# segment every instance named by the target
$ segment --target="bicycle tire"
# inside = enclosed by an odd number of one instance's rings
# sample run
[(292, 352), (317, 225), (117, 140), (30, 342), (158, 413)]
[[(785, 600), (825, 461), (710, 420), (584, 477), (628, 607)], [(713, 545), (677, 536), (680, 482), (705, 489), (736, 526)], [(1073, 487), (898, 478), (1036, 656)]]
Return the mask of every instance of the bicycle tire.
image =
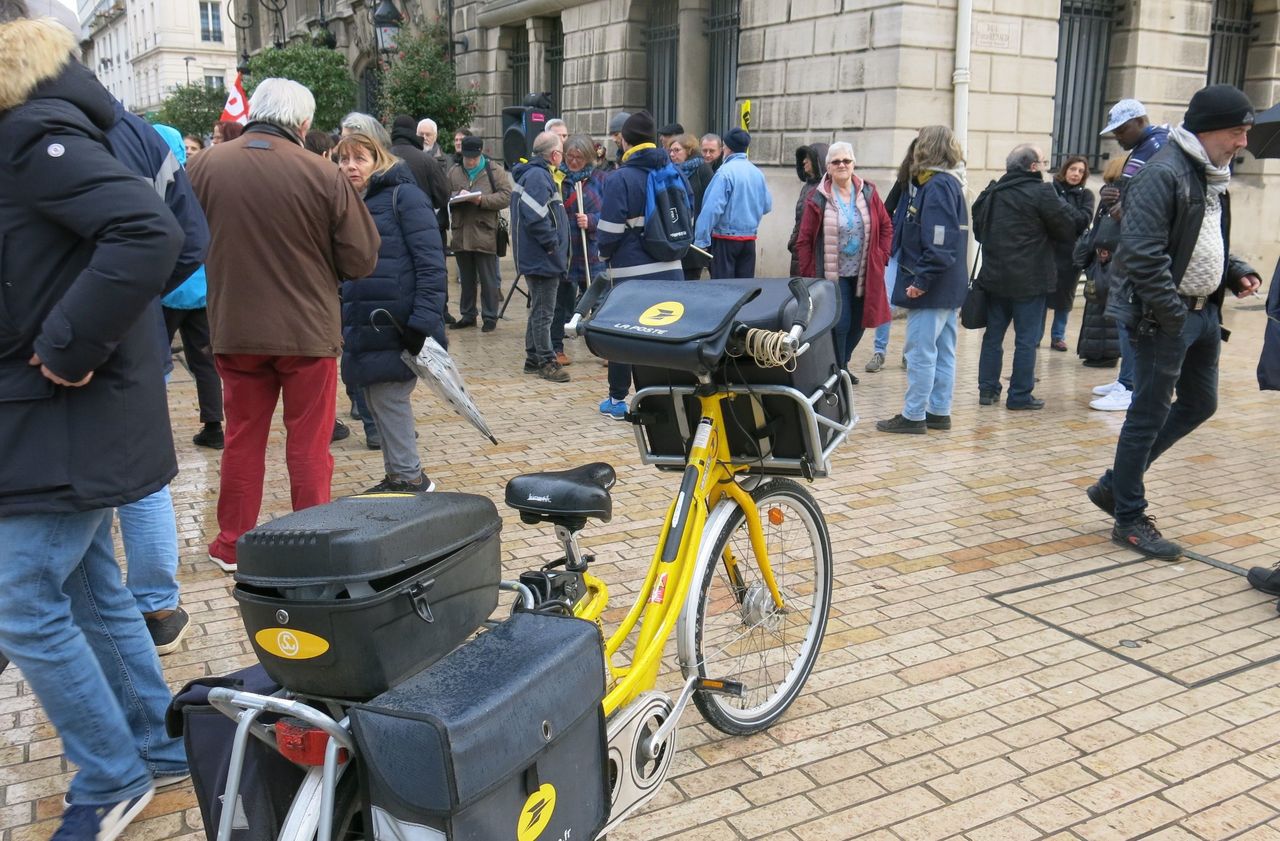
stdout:
[(356, 766), (352, 764), (338, 781), (335, 794), (333, 833), (334, 841), (372, 841), (373, 835), (371, 831), (366, 831), (364, 804)]
[[(773, 479), (750, 491), (760, 511), (771, 567), (789, 610), (785, 614), (777, 610), (755, 564), (743, 510), (737, 508), (716, 536), (710, 562), (701, 583), (695, 625), (695, 651), (699, 673), (702, 677), (740, 681), (746, 690), (742, 698), (698, 689), (692, 697), (703, 718), (715, 728), (730, 735), (747, 735), (764, 730), (782, 716), (800, 693), (815, 664), (828, 619), (832, 586), (831, 539), (821, 510), (808, 490), (790, 479)], [(738, 582), (731, 581), (724, 558), (729, 549), (737, 560)]]

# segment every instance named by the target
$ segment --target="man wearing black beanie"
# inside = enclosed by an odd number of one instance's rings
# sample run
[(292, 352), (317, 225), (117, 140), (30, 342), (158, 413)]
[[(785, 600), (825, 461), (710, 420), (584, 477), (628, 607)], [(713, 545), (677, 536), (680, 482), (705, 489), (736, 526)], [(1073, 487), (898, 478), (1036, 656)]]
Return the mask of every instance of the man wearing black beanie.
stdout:
[[(656, 261), (644, 248), (644, 229), (643, 220), (646, 214), (646, 196), (649, 173), (670, 163), (667, 153), (654, 144), (656, 128), (652, 117), (646, 110), (630, 114), (620, 129), (622, 154), (619, 168), (606, 179), (601, 204), (601, 212), (597, 227), (597, 241), (601, 258), (608, 262), (613, 283), (644, 279), (683, 280), (683, 268), (680, 260)], [(632, 375), (631, 366), (610, 362), (608, 368), (609, 393), (599, 405), (601, 414), (615, 420), (625, 420), (627, 407), (626, 398), (630, 390)]]
[(696, 247), (712, 252), (711, 278), (751, 278), (755, 276), (756, 241), (760, 220), (772, 207), (771, 195), (764, 176), (746, 155), (751, 139), (749, 133), (736, 126), (725, 134), (723, 140), (727, 154), (705, 191), (697, 222), (694, 241)]
[(1109, 297), (1106, 314), (1129, 329), (1136, 361), (1133, 397), (1117, 445), (1113, 467), (1086, 491), (1091, 501), (1115, 519), (1111, 540), (1155, 559), (1176, 560), (1183, 548), (1162, 536), (1146, 511), (1144, 473), (1155, 459), (1215, 413), (1217, 402), (1218, 359), (1222, 338), (1221, 307), (1227, 287), (1240, 298), (1253, 294), (1262, 283), (1255, 270), (1229, 253), (1230, 209), (1228, 189), (1232, 159), (1245, 147), (1255, 109), (1243, 93), (1230, 85), (1214, 85), (1199, 90), (1191, 100), (1181, 126), (1171, 129), (1168, 141), (1126, 186), (1120, 241), (1113, 264), (1121, 287)]

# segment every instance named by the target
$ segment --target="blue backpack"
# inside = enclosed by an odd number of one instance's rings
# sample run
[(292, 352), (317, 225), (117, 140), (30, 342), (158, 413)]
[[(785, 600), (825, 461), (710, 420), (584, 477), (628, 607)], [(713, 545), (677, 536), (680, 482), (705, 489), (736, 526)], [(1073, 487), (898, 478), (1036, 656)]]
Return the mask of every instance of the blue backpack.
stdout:
[(691, 197), (685, 180), (673, 164), (669, 163), (650, 172), (647, 177), (644, 222), (642, 237), (642, 245), (647, 254), (655, 260), (665, 262), (683, 259), (694, 239), (694, 222), (691, 209)]

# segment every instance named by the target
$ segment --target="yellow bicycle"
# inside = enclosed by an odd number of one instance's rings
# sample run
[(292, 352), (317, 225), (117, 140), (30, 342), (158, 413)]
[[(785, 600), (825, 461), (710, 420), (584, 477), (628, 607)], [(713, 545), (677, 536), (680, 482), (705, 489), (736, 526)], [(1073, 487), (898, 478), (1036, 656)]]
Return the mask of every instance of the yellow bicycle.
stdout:
[[(680, 717), (690, 700), (715, 728), (735, 736), (761, 731), (776, 721), (800, 694), (818, 656), (828, 618), (833, 572), (831, 540), (821, 509), (807, 489), (790, 477), (817, 478), (830, 471), (830, 456), (856, 423), (850, 378), (836, 360), (830, 330), (837, 306), (831, 284), (795, 279), (696, 283), (642, 282), (618, 285), (587, 320), (601, 290), (595, 283), (569, 326), (582, 332), (593, 352), (612, 361), (634, 364), (637, 390), (629, 411), (644, 462), (681, 474), (644, 580), (627, 615), (604, 643), (606, 690), (602, 704), (607, 723), (608, 819), (601, 836), (657, 793), (672, 764)], [(608, 603), (608, 585), (589, 570), (593, 559), (580, 547), (579, 534), (591, 519), (609, 520), (614, 470), (598, 462), (566, 471), (528, 474), (509, 480), (504, 497), (526, 523), (550, 523), (564, 547), (564, 557), (502, 585), (519, 593), (518, 610), (569, 615), (601, 625)], [(327, 736), (295, 798), (279, 839), (375, 838), (349, 766), (362, 752), (341, 709), (319, 709), (304, 698), (215, 689), (209, 700), (241, 724), (241, 741), (250, 733), (272, 744), (278, 735), (255, 719), (265, 713), (288, 716)], [(674, 634), (683, 682), (675, 696), (656, 689), (669, 640)], [(241, 748), (227, 777), (227, 797), (240, 790)], [(230, 820), (225, 811), (218, 839), (231, 841)], [(534, 801), (532, 818), (547, 804)], [(520, 840), (541, 837), (522, 830)]]

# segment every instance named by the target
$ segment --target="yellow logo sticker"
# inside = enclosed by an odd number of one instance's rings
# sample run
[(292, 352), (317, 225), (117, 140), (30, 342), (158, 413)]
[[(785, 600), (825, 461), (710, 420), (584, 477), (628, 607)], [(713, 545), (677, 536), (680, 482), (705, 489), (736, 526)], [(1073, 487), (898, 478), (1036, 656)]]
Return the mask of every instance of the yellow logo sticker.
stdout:
[(549, 824), (556, 806), (556, 790), (550, 783), (545, 783), (527, 799), (521, 813), (517, 830), (517, 841), (536, 841)]
[(682, 303), (674, 301), (668, 301), (650, 307), (638, 318), (639, 324), (653, 327), (673, 324), (683, 316), (685, 309)]
[(303, 631), (280, 628), (265, 628), (255, 634), (255, 639), (260, 647), (272, 654), (286, 659), (295, 660), (311, 659), (322, 655), (330, 649), (330, 642), (320, 637)]

